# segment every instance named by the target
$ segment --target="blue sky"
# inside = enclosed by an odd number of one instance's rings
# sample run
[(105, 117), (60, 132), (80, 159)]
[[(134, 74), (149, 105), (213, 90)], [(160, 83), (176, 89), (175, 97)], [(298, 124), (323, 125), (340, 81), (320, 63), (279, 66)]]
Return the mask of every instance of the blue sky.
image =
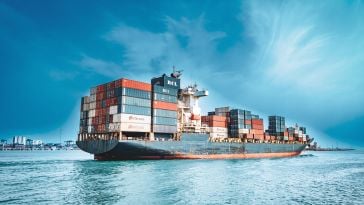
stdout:
[(209, 89), (211, 95), (201, 101), (205, 112), (216, 106), (230, 105), (237, 107), (250, 109), (264, 116), (272, 114), (285, 115), (292, 124), (297, 122), (308, 127), (320, 144), (329, 145), (338, 143), (353, 146), (364, 146), (364, 79), (364, 37), (364, 1), (358, 1), (220, 1), (103, 1), (38, 1), (0, 0), (0, 55), (1, 69), (0, 84), (1, 94), (0, 109), (1, 115), (0, 138), (9, 138), (14, 135), (23, 135), (54, 141), (58, 140), (61, 127), (63, 139), (74, 139), (78, 128), (79, 106), (80, 97), (86, 94), (90, 87), (113, 79), (124, 77), (147, 81), (153, 76), (169, 71), (173, 65), (184, 70), (183, 85), (196, 82), (202, 87)]

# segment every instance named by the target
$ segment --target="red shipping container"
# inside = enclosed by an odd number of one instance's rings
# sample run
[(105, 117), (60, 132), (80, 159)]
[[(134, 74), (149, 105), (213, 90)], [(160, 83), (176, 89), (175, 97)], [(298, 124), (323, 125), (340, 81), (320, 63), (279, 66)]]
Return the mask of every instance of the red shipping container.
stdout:
[(293, 141), (293, 137), (289, 137), (288, 139), (289, 141)]
[(227, 126), (227, 122), (219, 121), (209, 121), (208, 123), (209, 127), (222, 127), (226, 128)]
[(246, 138), (249, 139), (253, 139), (254, 138), (253, 134), (246, 134)]
[(136, 89), (141, 90), (147, 91), (151, 91), (151, 84), (138, 81), (127, 79), (120, 79), (116, 81), (115, 86), (118, 87), (123, 87)]
[(115, 81), (114, 81), (107, 83), (107, 90), (113, 90), (115, 87)]
[(117, 105), (118, 102), (116, 96), (115, 98), (111, 98), (110, 101), (110, 106)]
[(253, 125), (263, 125), (263, 120), (261, 119), (253, 119), (251, 120)]
[(98, 93), (106, 91), (105, 90), (105, 84), (103, 84), (96, 87), (97, 94)]
[(173, 103), (164, 102), (160, 101), (153, 101), (153, 108), (158, 109), (171, 110), (175, 110), (176, 112), (177, 108), (177, 104)]
[(254, 139), (260, 140), (264, 140), (264, 135), (262, 134), (253, 134)]
[(288, 132), (286, 130), (284, 133), (285, 138), (286, 137), (288, 137)]
[(104, 92), (99, 92), (101, 93), (97, 93), (96, 96), (96, 100), (99, 101), (105, 99), (106, 99), (106, 93)]

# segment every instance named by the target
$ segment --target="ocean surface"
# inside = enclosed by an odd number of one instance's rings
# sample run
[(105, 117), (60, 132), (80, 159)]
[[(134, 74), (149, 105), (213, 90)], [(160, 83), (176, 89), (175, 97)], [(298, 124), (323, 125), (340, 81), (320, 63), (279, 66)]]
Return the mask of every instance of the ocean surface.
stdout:
[(292, 158), (247, 160), (173, 160), (151, 161), (114, 161), (106, 162), (94, 161), (90, 155), (78, 150), (72, 151), (0, 151), (0, 204), (132, 204), (182, 204), (294, 204), (364, 204), (364, 151), (328, 152), (305, 152), (300, 156)]

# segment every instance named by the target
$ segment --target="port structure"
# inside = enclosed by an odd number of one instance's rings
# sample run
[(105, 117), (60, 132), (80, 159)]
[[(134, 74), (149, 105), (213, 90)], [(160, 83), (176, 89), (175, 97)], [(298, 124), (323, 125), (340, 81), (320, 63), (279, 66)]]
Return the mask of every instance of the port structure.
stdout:
[(207, 126), (201, 126), (201, 109), (199, 105), (199, 98), (208, 96), (208, 90), (198, 90), (196, 84), (190, 85), (185, 88), (180, 90), (178, 102), (178, 125), (177, 125), (179, 133), (207, 133)]

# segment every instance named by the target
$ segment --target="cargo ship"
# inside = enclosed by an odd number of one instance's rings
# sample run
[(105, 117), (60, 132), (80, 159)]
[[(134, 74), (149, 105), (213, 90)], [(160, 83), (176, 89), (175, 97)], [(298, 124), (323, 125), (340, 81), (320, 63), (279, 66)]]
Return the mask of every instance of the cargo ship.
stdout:
[(268, 129), (265, 129), (263, 119), (248, 110), (229, 107), (219, 107), (203, 116), (199, 104), (200, 98), (209, 96), (208, 90), (199, 90), (196, 84), (181, 88), (181, 78), (182, 72), (174, 69), (170, 75), (165, 74), (151, 79), (150, 83), (142, 82), (123, 78), (90, 88), (90, 95), (81, 98), (80, 129), (76, 143), (81, 150), (93, 154), (96, 160), (126, 160), (149, 159), (237, 159), (260, 158), (290, 157), (299, 155), (313, 140), (306, 132), (306, 128), (296, 125), (292, 127), (286, 127), (285, 117), (273, 115), (268, 117), (269, 122)]

